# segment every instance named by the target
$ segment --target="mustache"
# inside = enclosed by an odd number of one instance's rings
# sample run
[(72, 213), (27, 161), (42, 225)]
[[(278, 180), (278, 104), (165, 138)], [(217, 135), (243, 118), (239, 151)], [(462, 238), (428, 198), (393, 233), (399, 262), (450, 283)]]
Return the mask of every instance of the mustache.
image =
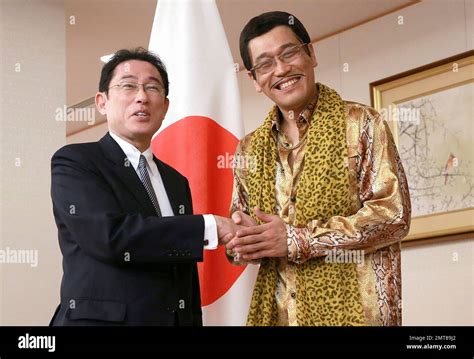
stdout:
[(272, 89), (277, 86), (281, 83), (289, 79), (289, 78), (296, 77), (305, 77), (305, 75), (303, 74), (295, 74), (287, 76), (286, 76), (283, 78), (275, 82), (275, 83), (271, 85), (271, 89)]

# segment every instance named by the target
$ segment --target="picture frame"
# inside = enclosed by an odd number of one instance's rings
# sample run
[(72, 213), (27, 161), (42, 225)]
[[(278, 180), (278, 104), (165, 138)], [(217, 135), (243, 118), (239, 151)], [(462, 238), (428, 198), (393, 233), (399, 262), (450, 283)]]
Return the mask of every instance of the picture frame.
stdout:
[(474, 151), (473, 147), (474, 59), (474, 51), (472, 50), (439, 61), (370, 83), (370, 89), (372, 106), (378, 111), (387, 122), (395, 140), (408, 180), (412, 204), (412, 218), (410, 231), (404, 241), (411, 241), (438, 238), (451, 238), (459, 234), (474, 233)]

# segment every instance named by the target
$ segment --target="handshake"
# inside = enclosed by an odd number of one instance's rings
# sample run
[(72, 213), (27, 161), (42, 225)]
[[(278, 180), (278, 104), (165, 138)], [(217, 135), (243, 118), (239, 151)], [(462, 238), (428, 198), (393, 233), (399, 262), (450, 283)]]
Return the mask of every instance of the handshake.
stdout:
[(286, 225), (279, 216), (267, 214), (255, 206), (254, 211), (255, 215), (261, 220), (263, 224), (259, 225), (253, 218), (241, 211), (237, 211), (233, 213), (231, 218), (227, 218), (218, 216), (214, 216), (216, 220), (219, 245), (225, 245), (227, 250), (238, 260), (252, 261), (260, 259), (264, 257), (280, 257), (287, 256), (288, 252), (287, 235)]
[(257, 225), (254, 219), (242, 212), (238, 211), (233, 213), (232, 218), (227, 218), (218, 216), (214, 216), (216, 220), (217, 228), (217, 232), (219, 243), (219, 245), (225, 245), (232, 240), (240, 229), (244, 229), (245, 227), (249, 227)]

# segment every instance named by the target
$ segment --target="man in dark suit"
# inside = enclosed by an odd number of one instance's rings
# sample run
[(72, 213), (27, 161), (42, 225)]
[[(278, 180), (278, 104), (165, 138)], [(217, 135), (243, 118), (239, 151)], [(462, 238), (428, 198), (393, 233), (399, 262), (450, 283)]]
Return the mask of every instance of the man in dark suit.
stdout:
[(63, 257), (63, 276), (61, 286), (61, 301), (51, 321), (51, 325), (202, 325), (197, 262), (202, 261), (204, 249), (213, 249), (232, 237), (238, 228), (230, 219), (209, 215), (192, 215), (192, 199), (187, 179), (171, 167), (154, 157), (150, 147), (152, 136), (160, 127), (169, 105), (167, 72), (159, 58), (140, 48), (132, 51), (121, 50), (103, 67), (96, 102), (99, 112), (107, 117), (109, 132), (99, 142), (68, 145), (57, 151), (52, 158), (52, 197), (54, 214), (59, 234), (59, 242)]

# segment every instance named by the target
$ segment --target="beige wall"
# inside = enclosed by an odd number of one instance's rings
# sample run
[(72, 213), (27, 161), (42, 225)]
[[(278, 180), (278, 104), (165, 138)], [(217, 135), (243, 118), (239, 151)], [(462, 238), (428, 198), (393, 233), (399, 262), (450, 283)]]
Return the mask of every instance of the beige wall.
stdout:
[(463, 325), (470, 326), (474, 325), (474, 238), (470, 239), (405, 248), (402, 251), (402, 284), (403, 306), (403, 325), (412, 326), (422, 325), (427, 326)]
[(106, 133), (108, 130), (107, 123), (103, 123), (99, 125), (94, 126), (87, 130), (79, 132), (73, 135), (67, 136), (67, 144), (78, 143), (96, 141), (100, 140)]
[(1, 80), (1, 120), (0, 124), (1, 144), (0, 187), (1, 205), (0, 249), (37, 251), (38, 263), (36, 267), (31, 267), (32, 262), (23, 264), (16, 263), (0, 264), (1, 277), (0, 288), (0, 325), (47, 325), (59, 300), (59, 289), (61, 270), (61, 258), (58, 246), (56, 227), (53, 220), (50, 193), (50, 159), (55, 150), (65, 144), (65, 122), (56, 121), (56, 108), (62, 108), (65, 103), (65, 46), (64, 13), (62, 1), (49, 0), (35, 1), (2, 0), (0, 4)]

